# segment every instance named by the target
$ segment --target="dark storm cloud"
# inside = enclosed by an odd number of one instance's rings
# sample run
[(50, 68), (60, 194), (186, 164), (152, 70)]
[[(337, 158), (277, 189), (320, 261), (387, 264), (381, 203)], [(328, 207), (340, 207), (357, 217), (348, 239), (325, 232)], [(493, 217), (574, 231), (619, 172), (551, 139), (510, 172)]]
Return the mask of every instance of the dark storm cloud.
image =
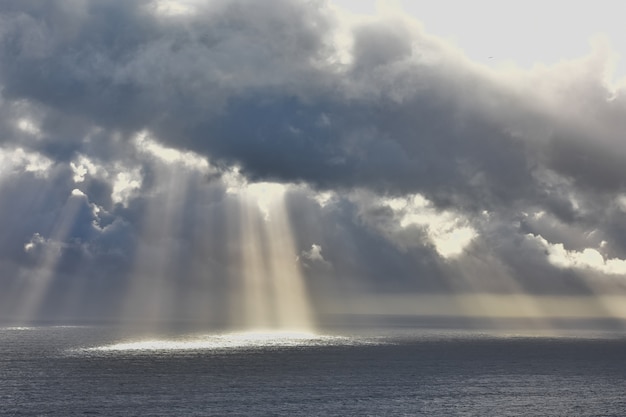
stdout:
[[(321, 3), (271, 2), (260, 6), (252, 2), (213, 3), (192, 17), (157, 18), (147, 2), (79, 2), (73, 7), (61, 1), (17, 10), (13, 4), (5, 4), (1, 74), (6, 98), (33, 100), (111, 130), (130, 132), (146, 128), (171, 145), (199, 151), (215, 159), (240, 164), (252, 178), (276, 178), (287, 181), (302, 180), (330, 188), (336, 186), (370, 186), (394, 191), (452, 189), (452, 193), (474, 193), (468, 179), (482, 175), (482, 193), (495, 193), (497, 198), (511, 198), (511, 187), (520, 191), (530, 181), (522, 150), (501, 127), (470, 113), (460, 94), (474, 93), (454, 91), (455, 75), (429, 62), (428, 56), (446, 52), (401, 21), (364, 24), (354, 31), (353, 63), (342, 68), (332, 61), (337, 53), (330, 37), (338, 24)], [(51, 140), (58, 156), (80, 146), (74, 139), (85, 133), (56, 131)]]
[[(363, 186), (391, 192), (421, 191), (443, 204), (484, 205), (505, 203), (520, 198), (538, 198), (532, 170), (537, 163), (523, 138), (514, 137), (507, 122), (547, 125), (557, 136), (548, 139), (546, 165), (586, 185), (614, 190), (623, 186), (622, 155), (613, 153), (610, 142), (596, 150), (596, 132), (578, 132), (579, 138), (544, 117), (531, 118), (528, 104), (501, 90), (451, 51), (402, 19), (364, 23), (354, 28), (350, 64), (339, 64), (333, 38), (341, 25), (322, 2), (215, 2), (200, 6), (192, 16), (157, 16), (155, 2), (60, 2), (3, 4), (2, 56), (0, 70), (5, 98), (32, 100), (104, 128), (131, 134), (146, 127), (171, 146), (191, 149), (227, 163), (239, 163), (249, 177), (311, 182), (325, 188)], [(85, 134), (79, 131), (52, 131), (49, 147), (58, 146), (57, 155), (81, 146), (71, 139)], [(602, 87), (591, 85), (582, 94), (616, 114), (616, 105), (606, 105), (598, 96)], [(484, 109), (484, 100), (507, 109)]]

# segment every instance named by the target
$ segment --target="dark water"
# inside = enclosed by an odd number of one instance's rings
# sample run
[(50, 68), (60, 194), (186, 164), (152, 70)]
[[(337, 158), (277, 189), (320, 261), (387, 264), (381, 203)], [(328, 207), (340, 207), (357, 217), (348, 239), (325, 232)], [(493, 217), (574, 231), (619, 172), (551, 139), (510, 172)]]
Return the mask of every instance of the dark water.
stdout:
[(299, 338), (276, 343), (270, 338), (213, 337), (199, 336), (183, 341), (114, 346), (118, 342), (132, 339), (99, 327), (0, 328), (0, 415), (33, 415), (179, 416), (206, 415), (305, 416), (374, 416), (397, 415), (452, 416), (626, 416), (626, 338), (547, 338), (497, 337), (416, 331), (402, 334), (372, 337)]

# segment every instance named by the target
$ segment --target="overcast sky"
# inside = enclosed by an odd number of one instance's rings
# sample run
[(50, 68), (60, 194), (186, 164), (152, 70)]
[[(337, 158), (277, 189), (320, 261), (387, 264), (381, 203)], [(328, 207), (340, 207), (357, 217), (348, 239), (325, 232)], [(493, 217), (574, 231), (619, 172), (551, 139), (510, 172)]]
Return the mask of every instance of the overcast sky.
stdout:
[[(321, 316), (335, 313), (550, 317), (626, 317), (621, 297), (626, 293), (626, 90), (619, 55), (626, 52), (624, 31), (610, 5), (577, 6), (552, 1), (547, 9), (534, 2), (444, 2), (384, 2), (272, 0), (252, 1), (1, 0), (0, 17), (0, 317), (11, 319), (89, 317), (244, 321), (246, 306), (267, 298), (253, 309), (282, 308), (280, 298), (311, 306), (300, 313)], [(258, 273), (267, 281), (262, 289), (247, 288)]]

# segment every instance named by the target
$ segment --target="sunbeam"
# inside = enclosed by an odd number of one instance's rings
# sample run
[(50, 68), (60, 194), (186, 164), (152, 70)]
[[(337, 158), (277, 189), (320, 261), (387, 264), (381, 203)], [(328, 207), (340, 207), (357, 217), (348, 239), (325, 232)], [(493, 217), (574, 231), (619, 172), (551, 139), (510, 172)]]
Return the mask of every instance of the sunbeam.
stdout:
[(140, 320), (158, 327), (159, 322), (175, 319), (173, 308), (175, 289), (176, 271), (175, 266), (179, 249), (176, 244), (176, 236), (182, 220), (182, 207), (179, 203), (185, 199), (188, 185), (188, 177), (185, 172), (169, 170), (163, 167), (155, 174), (160, 184), (165, 184), (162, 194), (157, 201), (147, 207), (143, 222), (141, 237), (136, 250), (135, 261), (135, 266), (131, 274), (130, 285), (126, 301), (126, 306), (123, 310), (123, 318), (133, 320)]
[(56, 269), (65, 248), (67, 238), (70, 233), (80, 209), (85, 203), (86, 197), (81, 191), (74, 189), (57, 215), (53, 228), (48, 239), (36, 234), (30, 242), (26, 244), (24, 248), (27, 252), (39, 250), (39, 262), (37, 267), (30, 276), (26, 277), (27, 283), (23, 285), (24, 290), (16, 315), (21, 320), (29, 321), (36, 318), (51, 284), (57, 273)]
[(308, 329), (312, 328), (311, 308), (308, 299), (303, 275), (297, 262), (297, 255), (290, 220), (286, 208), (285, 196), (286, 188), (275, 184), (265, 185), (271, 188), (270, 196), (272, 197), (268, 205), (268, 215), (264, 221), (266, 239), (268, 244), (269, 270), (274, 298), (276, 321), (279, 328), (285, 328)]
[(240, 209), (239, 235), (238, 240), (241, 246), (240, 263), (241, 283), (240, 294), (235, 294), (233, 304), (233, 322), (247, 328), (300, 329), (308, 330), (313, 328), (311, 311), (303, 276), (297, 263), (297, 252), (285, 205), (286, 186), (276, 183), (242, 184), (236, 192)]

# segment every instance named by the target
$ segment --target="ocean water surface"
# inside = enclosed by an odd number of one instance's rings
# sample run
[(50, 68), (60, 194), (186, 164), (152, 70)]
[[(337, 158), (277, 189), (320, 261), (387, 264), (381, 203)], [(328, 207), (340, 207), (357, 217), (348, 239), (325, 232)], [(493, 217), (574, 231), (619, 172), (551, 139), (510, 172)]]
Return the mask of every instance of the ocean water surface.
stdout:
[(348, 332), (323, 334), (279, 332), (199, 333), (138, 335), (103, 326), (31, 326), (0, 328), (0, 416), (50, 415), (55, 416), (95, 415), (112, 416), (221, 416), (314, 416), (404, 416), (626, 416), (626, 338), (619, 335), (551, 337), (534, 337), (434, 330), (372, 331), (355, 335)]

